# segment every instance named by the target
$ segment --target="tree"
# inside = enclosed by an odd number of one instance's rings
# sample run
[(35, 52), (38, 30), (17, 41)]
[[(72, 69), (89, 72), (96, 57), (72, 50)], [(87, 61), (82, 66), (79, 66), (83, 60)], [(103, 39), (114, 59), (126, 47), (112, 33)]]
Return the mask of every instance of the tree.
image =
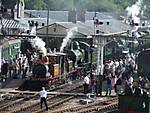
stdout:
[[(115, 11), (125, 11), (125, 9), (129, 6), (130, 6), (136, 2), (138, 0), (25, 0), (25, 3), (26, 9), (45, 9), (50, 8), (52, 10), (68, 10), (76, 8), (77, 9), (85, 9), (89, 11), (112, 11), (110, 12)], [(146, 11), (150, 12), (150, 6), (149, 8), (150, 2), (150, 0), (143, 0), (147, 6), (147, 10)], [(7, 1), (9, 1), (9, 0), (5, 0)], [(4, 1), (6, 1), (4, 0), (2, 0)]]
[(25, 0), (25, 8), (28, 9), (33, 9), (37, 10), (44, 9), (46, 6), (45, 2), (42, 0)]
[(97, 11), (113, 11), (117, 10), (117, 6), (113, 3), (113, 0), (87, 0), (86, 3), (86, 7), (88, 10)]
[(13, 9), (16, 4), (17, 4), (17, 0), (1, 0), (2, 5), (6, 8), (8, 8)]

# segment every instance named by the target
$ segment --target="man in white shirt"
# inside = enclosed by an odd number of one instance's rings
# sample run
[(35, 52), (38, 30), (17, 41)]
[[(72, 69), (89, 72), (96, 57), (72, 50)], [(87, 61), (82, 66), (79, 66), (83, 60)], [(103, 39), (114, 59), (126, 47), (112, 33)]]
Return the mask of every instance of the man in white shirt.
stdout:
[(87, 94), (89, 89), (88, 87), (89, 87), (90, 80), (88, 76), (86, 75), (84, 78), (84, 93)]
[(48, 111), (48, 107), (46, 97), (47, 99), (47, 92), (43, 86), (42, 89), (39, 93), (40, 97), (41, 110), (42, 109), (42, 105), (44, 101), (44, 103), (47, 111)]

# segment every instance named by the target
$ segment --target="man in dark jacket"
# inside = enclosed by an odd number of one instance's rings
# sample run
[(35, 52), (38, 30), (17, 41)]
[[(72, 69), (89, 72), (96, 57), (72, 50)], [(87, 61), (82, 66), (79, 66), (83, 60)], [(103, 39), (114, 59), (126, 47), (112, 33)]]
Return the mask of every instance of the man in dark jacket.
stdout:
[(105, 96), (107, 96), (109, 92), (109, 97), (111, 94), (112, 87), (111, 76), (107, 76), (106, 79), (106, 86), (107, 84), (106, 88), (106, 92)]
[(7, 61), (2, 65), (2, 67), (1, 71), (3, 76), (6, 78), (7, 78), (7, 76), (9, 65)]

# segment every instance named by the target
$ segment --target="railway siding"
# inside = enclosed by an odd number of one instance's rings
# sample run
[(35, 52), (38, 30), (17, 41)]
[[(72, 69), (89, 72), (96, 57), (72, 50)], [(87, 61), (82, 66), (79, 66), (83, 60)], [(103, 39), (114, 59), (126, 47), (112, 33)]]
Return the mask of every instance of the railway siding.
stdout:
[(72, 113), (70, 112), (75, 113), (79, 111), (83, 111), (87, 109), (93, 110), (93, 107), (98, 106), (96, 107), (100, 106), (104, 106), (105, 104), (109, 104), (114, 102), (117, 101), (117, 98), (109, 98), (101, 100), (96, 100), (96, 102), (84, 105), (81, 105), (69, 107), (67, 108), (68, 107), (64, 108), (63, 108), (59, 110), (52, 111), (51, 113), (62, 113), (67, 112)]

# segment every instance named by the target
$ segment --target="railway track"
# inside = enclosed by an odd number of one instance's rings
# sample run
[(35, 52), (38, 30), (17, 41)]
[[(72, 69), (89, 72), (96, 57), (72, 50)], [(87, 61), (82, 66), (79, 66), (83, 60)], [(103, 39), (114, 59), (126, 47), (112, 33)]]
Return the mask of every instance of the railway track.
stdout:
[(17, 93), (14, 98), (9, 100), (2, 100), (0, 103), (0, 111), (1, 113), (12, 112), (14, 111), (16, 106), (19, 107), (29, 100), (34, 100), (32, 99), (37, 98), (37, 95), (36, 94), (31, 96), (32, 95), (28, 96), (30, 95), (26, 96), (28, 95), (22, 95), (22, 96), (18, 98), (18, 97), (20, 94), (17, 95)]
[(66, 113), (64, 112), (71, 113), (79, 113), (77, 112), (81, 113), (79, 112), (84, 113), (85, 113), (93, 111), (102, 110), (104, 107), (106, 109), (107, 106), (108, 108), (113, 105), (110, 104), (115, 103), (116, 103), (117, 99), (118, 98), (107, 98), (109, 99), (100, 100), (102, 101), (97, 101), (97, 102), (85, 105), (81, 105), (79, 106), (66, 108), (58, 110), (56, 110), (50, 113)]
[(9, 101), (11, 100), (1, 100), (0, 103), (0, 108), (1, 108), (11, 102)]
[[(54, 107), (58, 107), (57, 106), (62, 104), (70, 100), (71, 99), (75, 98), (75, 96), (66, 96), (64, 99), (64, 97), (60, 95), (61, 96), (53, 95), (55, 96), (50, 96), (47, 100), (49, 106), (48, 107), (49, 109), (53, 109)], [(36, 103), (30, 106), (27, 106), (18, 110), (17, 110), (14, 112), (12, 113), (19, 113), (17, 112), (22, 113), (40, 113), (45, 111), (45, 109), (41, 109), (40, 106), (39, 102)], [(80, 87), (75, 87), (77, 88), (73, 89), (74, 90), (78, 89), (79, 88), (80, 90)]]
[[(12, 111), (8, 113), (33, 113), (31, 112), (35, 113), (44, 112), (45, 110), (46, 109), (41, 109), (40, 107), (40, 103), (38, 99), (35, 103), (31, 102), (33, 103), (27, 102), (21, 105), (16, 105), (16, 107), (12, 107), (15, 109)], [(67, 97), (60, 95), (52, 95), (54, 96), (50, 95), (52, 96), (48, 96), (47, 101), (48, 101), (49, 109), (51, 109), (55, 107), (56, 106), (57, 108), (57, 106), (62, 104), (67, 101), (75, 97), (76, 96), (65, 96)], [(82, 85), (80, 84), (76, 86), (77, 85), (75, 85), (71, 87), (71, 86), (64, 87), (64, 91), (67, 92), (77, 92), (77, 91), (81, 92), (82, 89), (83, 91)], [(61, 89), (57, 89), (57, 91), (62, 91), (62, 87)], [(31, 99), (30, 101), (32, 101)]]
[[(50, 103), (48, 107), (49, 111), (47, 112), (51, 112), (55, 107), (57, 107), (62, 104), (76, 97), (74, 96), (68, 96), (62, 99), (62, 97), (58, 100), (55, 102), (51, 104)], [(40, 113), (46, 111), (45, 109), (40, 109), (34, 112), (31, 113)]]
[[(36, 100), (33, 104), (33, 102), (30, 104), (26, 103), (22, 106), (21, 106), (18, 108), (19, 107), (15, 108), (15, 110), (10, 112), (11, 113), (30, 113), (35, 110), (39, 108), (40, 107), (39, 102), (39, 100)], [(48, 96), (48, 100), (52, 99), (53, 98), (55, 97), (53, 96)], [(31, 99), (31, 101), (32, 101), (32, 100)]]
[[(72, 83), (74, 85), (69, 84), (63, 87), (58, 88), (55, 90), (54, 91), (58, 92), (58, 94), (59, 95), (48, 95), (48, 97), (47, 99), (49, 111), (46, 112), (45, 106), (44, 105), (42, 110), (40, 107), (40, 103), (39, 98), (37, 95), (37, 93), (33, 95), (33, 92), (31, 97), (31, 95), (27, 95), (27, 100), (24, 98), (22, 98), (23, 96), (19, 99), (11, 101), (8, 100), (8, 104), (5, 100), (6, 103), (0, 102), (0, 112), (3, 113), (44, 113), (42, 112), (51, 113), (72, 113), (83, 113), (100, 111), (104, 112), (103, 111), (111, 110), (117, 108), (117, 99), (115, 98), (110, 98), (96, 101), (96, 103), (92, 103), (85, 105), (80, 105), (82, 104), (75, 106), (65, 106), (69, 100), (70, 103), (74, 99), (75, 101), (75, 98), (79, 95), (72, 96), (68, 95), (66, 96), (59, 94), (60, 91), (61, 92), (66, 92), (70, 93), (71, 92), (75, 93), (83, 91), (83, 89), (82, 84), (78, 84)], [(24, 97), (26, 97), (25, 95)]]
[(75, 112), (78, 113), (90, 113), (98, 111), (100, 112), (104, 112), (109, 110), (116, 109), (118, 105), (116, 101), (115, 103), (112, 103), (108, 105), (100, 106), (91, 107), (86, 109), (82, 109), (82, 110)]
[[(76, 106), (72, 107), (67, 107), (65, 106), (68, 101), (73, 101), (70, 99), (73, 99), (77, 96), (70, 96), (54, 95), (50, 95), (47, 100), (49, 107), (48, 105), (49, 110), (48, 113), (63, 113), (67, 112), (72, 113), (87, 113), (99, 111), (103, 111), (112, 110), (117, 108), (117, 99), (115, 98), (111, 98), (100, 100), (99, 100), (95, 103), (88, 104), (83, 106), (83, 105)], [(39, 97), (35, 94), (36, 95), (28, 96), (27, 100), (23, 98), (18, 99), (11, 102), (8, 99), (8, 104), (5, 100), (6, 103), (5, 104), (0, 102), (0, 112), (3, 113), (39, 113), (46, 112), (45, 105), (42, 110), (40, 107)], [(64, 87), (64, 91), (67, 92), (81, 92), (81, 90), (83, 90), (82, 86), (80, 85), (77, 86), (75, 85), (71, 87), (68, 84), (68, 87)], [(63, 89), (61, 88), (59, 89), (58, 87), (57, 91), (63, 91)], [(58, 109), (59, 107), (59, 111)]]
[(3, 113), (10, 112), (8, 111), (13, 111), (15, 108), (15, 106), (18, 106), (23, 104), (24, 103), (24, 99), (22, 98), (23, 99), (18, 99), (12, 102), (10, 102), (4, 106), (0, 108), (0, 112)]

